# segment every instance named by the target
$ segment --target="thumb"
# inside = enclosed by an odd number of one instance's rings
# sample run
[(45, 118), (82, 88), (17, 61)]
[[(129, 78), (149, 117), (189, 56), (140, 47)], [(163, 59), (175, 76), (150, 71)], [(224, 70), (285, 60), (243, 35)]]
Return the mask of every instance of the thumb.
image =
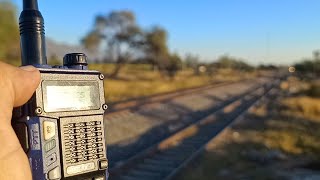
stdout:
[(20, 106), (29, 100), (32, 95), (39, 84), (40, 80), (40, 75), (39, 71), (35, 68), (31, 66), (27, 66), (19, 68), (10, 65), (2, 62), (0, 62), (0, 99), (1, 97), (0, 106), (0, 110), (3, 111), (6, 109), (8, 111), (12, 111), (12, 107)]
[(12, 75), (13, 82), (14, 94), (14, 107), (20, 106), (27, 102), (31, 97), (40, 83), (40, 74), (39, 70), (32, 66), (22, 66), (24, 67), (17, 68)]

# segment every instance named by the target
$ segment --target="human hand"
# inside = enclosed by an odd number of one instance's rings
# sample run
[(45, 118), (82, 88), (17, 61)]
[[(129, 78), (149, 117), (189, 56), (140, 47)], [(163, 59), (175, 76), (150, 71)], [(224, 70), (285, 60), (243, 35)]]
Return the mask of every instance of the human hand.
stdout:
[(17, 107), (22, 105), (28, 101), (31, 97), (35, 90), (38, 86), (40, 82), (40, 74), (38, 70), (32, 66), (27, 66), (19, 68), (0, 62), (0, 180), (31, 180), (32, 178), (29, 162), (25, 153), (22, 148), (16, 135), (11, 125), (11, 120), (13, 107)]

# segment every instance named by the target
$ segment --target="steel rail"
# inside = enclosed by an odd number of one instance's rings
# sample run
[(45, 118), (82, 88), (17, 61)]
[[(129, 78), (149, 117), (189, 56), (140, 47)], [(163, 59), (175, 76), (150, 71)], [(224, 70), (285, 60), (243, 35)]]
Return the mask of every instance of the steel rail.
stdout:
[[(267, 94), (268, 91), (272, 88), (273, 84), (269, 84), (254, 88), (240, 99), (236, 99), (223, 107), (204, 118), (192, 124), (153, 146), (146, 149), (135, 156), (122, 163), (122, 164), (110, 169), (110, 179), (124, 179), (128, 180), (145, 179), (163, 179), (172, 177), (188, 162), (195, 156), (206, 143), (213, 138), (237, 117), (247, 109), (255, 102)], [(186, 132), (193, 128), (199, 129), (199, 134), (194, 137), (184, 139)], [(238, 106), (232, 113), (227, 113), (223, 112), (227, 107)], [(178, 142), (180, 144), (176, 147), (171, 145)], [(239, 102), (243, 102), (240, 107)], [(238, 102), (238, 105), (234, 104)], [(207, 124), (204, 127), (203, 124)]]

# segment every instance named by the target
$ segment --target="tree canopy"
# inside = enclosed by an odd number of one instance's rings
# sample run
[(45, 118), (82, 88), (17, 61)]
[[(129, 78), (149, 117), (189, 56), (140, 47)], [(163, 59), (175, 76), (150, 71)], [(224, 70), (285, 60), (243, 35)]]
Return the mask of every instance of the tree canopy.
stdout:
[(134, 13), (130, 11), (125, 10), (123, 11), (113, 11), (106, 15), (100, 15), (96, 17), (94, 25), (92, 29), (81, 41), (84, 46), (89, 50), (93, 52), (97, 52), (101, 51), (104, 52), (105, 59), (116, 63), (116, 67), (110, 76), (113, 77), (117, 76), (121, 68), (130, 60), (135, 60), (140, 59), (153, 65), (153, 69), (157, 68), (161, 73), (171, 77), (175, 75), (177, 70), (179, 70), (181, 65), (181, 58), (176, 54), (170, 54), (168, 46), (168, 34), (166, 30), (159, 26), (155, 26), (148, 30), (145, 30), (137, 24)]
[(219, 68), (227, 68), (239, 70), (246, 71), (250, 71), (254, 69), (254, 67), (253, 67), (247, 63), (242, 60), (238, 59), (225, 55), (219, 57), (216, 63), (216, 66)]
[(95, 23), (93, 28), (81, 41), (84, 46), (91, 51), (96, 52), (104, 48), (105, 59), (111, 60), (117, 63), (117, 65), (114, 71), (111, 76), (117, 76), (121, 68), (125, 62), (135, 56), (135, 51), (142, 42), (142, 34), (139, 26), (137, 25), (136, 20), (134, 13), (130, 11), (125, 10), (123, 11), (114, 11), (106, 15), (100, 15), (95, 18)]
[(314, 51), (313, 53), (313, 57), (309, 59), (305, 59), (300, 62), (299, 62), (294, 65), (296, 70), (303, 73), (311, 73), (319, 75), (320, 73), (320, 60), (319, 55), (320, 55), (319, 51)]

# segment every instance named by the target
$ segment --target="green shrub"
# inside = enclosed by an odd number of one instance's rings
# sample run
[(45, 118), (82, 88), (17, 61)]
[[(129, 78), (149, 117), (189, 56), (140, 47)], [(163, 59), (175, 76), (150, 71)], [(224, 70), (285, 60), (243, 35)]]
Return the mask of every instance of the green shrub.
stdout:
[(320, 83), (312, 83), (309, 90), (308, 91), (308, 95), (312, 97), (320, 97)]

